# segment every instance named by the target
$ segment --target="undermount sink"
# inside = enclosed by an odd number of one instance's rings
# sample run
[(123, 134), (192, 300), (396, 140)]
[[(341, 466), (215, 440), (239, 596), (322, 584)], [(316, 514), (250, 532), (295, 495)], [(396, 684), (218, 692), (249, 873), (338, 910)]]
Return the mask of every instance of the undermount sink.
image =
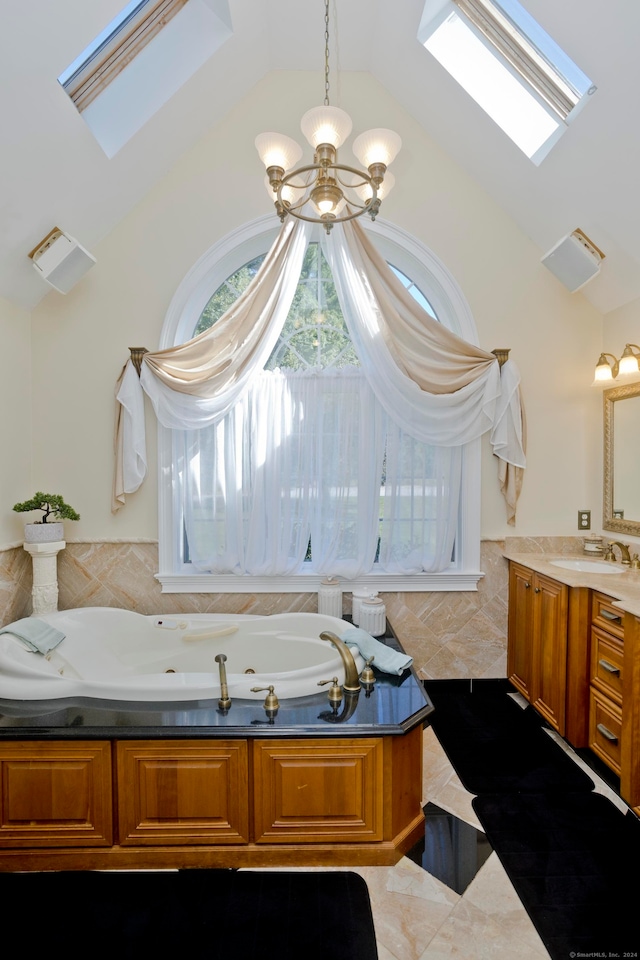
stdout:
[(627, 567), (621, 565), (617, 563), (603, 561), (582, 559), (559, 559), (549, 561), (553, 565), (565, 569), (579, 572), (605, 574), (620, 574), (626, 572)]

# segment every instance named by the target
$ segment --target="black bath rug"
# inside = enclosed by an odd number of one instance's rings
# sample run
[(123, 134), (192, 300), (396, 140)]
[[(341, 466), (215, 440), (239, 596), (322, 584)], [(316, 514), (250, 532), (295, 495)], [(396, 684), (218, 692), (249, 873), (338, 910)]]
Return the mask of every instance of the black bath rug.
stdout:
[(625, 814), (600, 793), (577, 792), (552, 795), (520, 794), (483, 795), (473, 799), (472, 804), (490, 842), (553, 960), (564, 960), (579, 956), (633, 956), (640, 950), (640, 926), (630, 892), (637, 888), (637, 866), (640, 861), (640, 821), (630, 812)]
[(157, 872), (57, 872), (0, 874), (4, 921), (20, 934), (19, 952), (31, 957), (91, 950), (123, 960), (138, 960), (146, 956), (161, 960), (192, 954), (210, 960), (275, 957), (279, 960), (375, 960), (378, 956), (368, 889), (362, 877), (350, 871), (282, 871), (186, 870)]
[(522, 708), (509, 694), (515, 691), (507, 679), (501, 680), (424, 680), (425, 690), (435, 709), (430, 718), (431, 726), (465, 788), (472, 794), (521, 792), (592, 791), (595, 784), (544, 730), (544, 723), (533, 707)]

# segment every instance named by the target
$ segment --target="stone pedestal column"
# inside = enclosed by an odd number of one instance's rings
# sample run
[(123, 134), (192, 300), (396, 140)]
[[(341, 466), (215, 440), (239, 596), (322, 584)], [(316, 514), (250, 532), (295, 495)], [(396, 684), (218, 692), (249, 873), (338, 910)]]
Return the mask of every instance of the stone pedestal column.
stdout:
[(57, 554), (67, 545), (64, 540), (50, 542), (34, 543), (24, 543), (23, 548), (32, 555), (33, 571), (33, 584), (32, 593), (33, 615), (57, 611), (58, 605)]

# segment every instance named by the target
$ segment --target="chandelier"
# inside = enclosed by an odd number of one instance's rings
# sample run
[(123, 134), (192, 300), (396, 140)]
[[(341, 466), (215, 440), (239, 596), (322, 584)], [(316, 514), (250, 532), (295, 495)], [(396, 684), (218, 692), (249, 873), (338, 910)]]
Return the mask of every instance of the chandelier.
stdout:
[(260, 133), (254, 142), (267, 173), (265, 183), (270, 196), (274, 196), (276, 212), (282, 223), (288, 215), (314, 223), (322, 223), (328, 234), (334, 223), (343, 222), (367, 214), (375, 221), (383, 199), (394, 185), (394, 177), (386, 171), (401, 148), (401, 138), (394, 131), (381, 128), (370, 130), (358, 136), (353, 142), (352, 149), (362, 169), (338, 162), (338, 149), (350, 135), (352, 128), (351, 118), (344, 110), (329, 105), (329, 0), (325, 0), (325, 103), (306, 112), (301, 120), (301, 130), (314, 151), (313, 163), (297, 167), (303, 152), (298, 143), (289, 137), (273, 132)]

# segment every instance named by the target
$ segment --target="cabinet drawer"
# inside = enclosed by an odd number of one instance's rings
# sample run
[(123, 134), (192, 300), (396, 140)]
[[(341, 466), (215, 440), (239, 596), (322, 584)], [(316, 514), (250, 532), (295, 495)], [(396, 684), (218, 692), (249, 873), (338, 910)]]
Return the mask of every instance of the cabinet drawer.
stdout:
[(624, 615), (622, 611), (614, 606), (611, 598), (594, 590), (592, 597), (592, 623), (620, 639), (624, 639)]
[(109, 742), (97, 741), (88, 743), (47, 741), (7, 743), (0, 744), (0, 847), (91, 847), (109, 846), (112, 842), (112, 798), (111, 751)]
[(155, 742), (129, 741), (117, 743), (117, 762), (119, 793), (118, 809), (120, 840), (121, 845), (171, 845), (248, 843), (247, 791), (248, 787), (248, 750), (246, 741), (200, 741), (176, 740)]
[(362, 739), (333, 741), (254, 741), (255, 842), (322, 842), (379, 841), (383, 839), (383, 744), (381, 739)]
[(603, 693), (620, 704), (622, 703), (623, 644), (621, 640), (603, 632), (596, 627), (592, 627), (591, 636), (591, 668), (590, 673), (591, 683)]
[(607, 698), (603, 696), (596, 690), (592, 689), (590, 695), (589, 730), (589, 746), (616, 774), (620, 776), (621, 743), (620, 745), (622, 717), (620, 708)]

